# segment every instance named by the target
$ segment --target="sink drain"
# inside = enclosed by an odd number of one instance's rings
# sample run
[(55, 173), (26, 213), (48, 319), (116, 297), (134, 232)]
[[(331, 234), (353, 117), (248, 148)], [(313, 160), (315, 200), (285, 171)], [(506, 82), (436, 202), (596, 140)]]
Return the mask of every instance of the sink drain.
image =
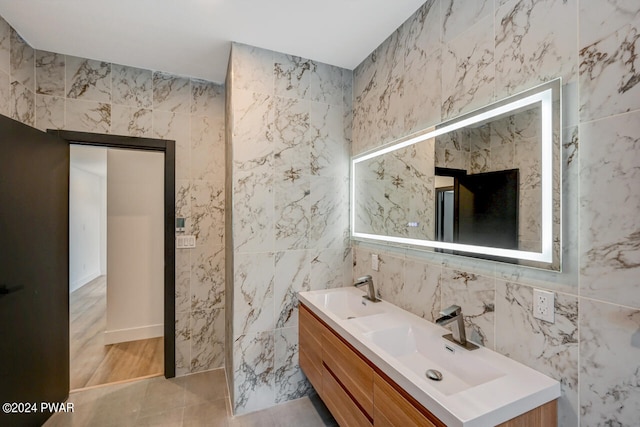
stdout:
[(439, 370), (432, 369), (428, 369), (426, 372), (426, 374), (427, 378), (428, 378), (435, 381), (441, 381), (443, 377), (441, 372), (437, 371)]
[(351, 316), (347, 317), (347, 320), (351, 320), (357, 318), (354, 316)]

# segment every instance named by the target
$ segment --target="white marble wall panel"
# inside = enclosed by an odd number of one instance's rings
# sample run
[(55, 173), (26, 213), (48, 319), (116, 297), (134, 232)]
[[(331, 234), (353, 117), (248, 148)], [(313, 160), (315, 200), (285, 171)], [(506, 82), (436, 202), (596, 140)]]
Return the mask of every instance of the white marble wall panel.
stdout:
[(638, 279), (640, 275), (640, 218), (637, 214), (640, 210), (640, 142), (640, 113), (636, 112), (582, 124), (580, 128), (581, 139), (580, 156), (580, 235), (581, 295), (633, 307), (640, 307), (640, 288)]
[(240, 91), (246, 90), (257, 93), (270, 94), (274, 94), (274, 52), (256, 47), (235, 43), (232, 45), (231, 66), (230, 71), (232, 75), (234, 92), (233, 109), (237, 108), (235, 95)]
[(296, 327), (276, 329), (275, 334), (275, 357), (274, 361), (275, 377), (275, 403), (279, 403), (297, 399), (311, 394), (315, 391), (298, 365), (298, 331), (296, 322)]
[(191, 320), (190, 327), (191, 333), (190, 368), (191, 372), (198, 372), (205, 371), (221, 367), (224, 363), (224, 346), (225, 308), (217, 308), (209, 310), (196, 310), (191, 313)]
[(224, 120), (222, 116), (191, 116), (191, 175), (193, 179), (202, 180), (207, 180), (224, 181), (224, 161), (225, 157), (224, 136)]
[(337, 67), (290, 55), (274, 54), (274, 82), (276, 95), (319, 102), (334, 105), (342, 105), (342, 69)]
[(238, 172), (233, 179), (233, 213), (234, 250), (244, 252), (267, 251), (274, 249), (274, 206), (272, 182), (273, 178), (271, 175)]
[(640, 6), (637, 2), (626, 0), (610, 0), (612, 1), (581, 2), (579, 12), (580, 27), (579, 31), (580, 91), (580, 121), (591, 120), (625, 112), (640, 109), (640, 77), (637, 53), (640, 49)]
[(176, 296), (175, 301), (175, 309), (176, 313), (190, 312), (191, 308), (191, 295), (190, 286), (191, 264), (191, 250), (185, 249), (176, 249), (176, 265), (175, 292)]
[(0, 70), (0, 114), (7, 116), (11, 116), (11, 86), (10, 81), (9, 74), (5, 72)]
[(274, 155), (273, 163), (276, 181), (289, 181), (293, 182), (303, 176), (308, 176), (310, 172), (310, 143), (313, 137), (313, 130), (310, 125), (310, 103), (303, 100), (291, 98), (278, 97), (273, 102), (273, 121), (270, 125), (270, 134), (273, 141)]
[(578, 297), (564, 294), (555, 294), (555, 322), (551, 323), (540, 320), (533, 317), (533, 288), (508, 282), (497, 281), (496, 294), (495, 326), (496, 330), (496, 351), (516, 360), (561, 382), (562, 395), (559, 401), (558, 418), (560, 426), (577, 426), (579, 417), (578, 384)]
[(225, 257), (224, 248), (221, 244), (217, 246), (198, 246), (191, 251), (191, 263), (190, 268), (192, 279), (190, 286), (190, 308), (192, 312), (198, 311), (209, 312), (215, 309), (224, 308), (224, 273)]
[(191, 340), (190, 317), (190, 312), (176, 312), (175, 335), (176, 376), (183, 376), (191, 372)]
[(169, 111), (183, 113), (190, 113), (191, 105), (191, 93), (190, 80), (185, 77), (181, 77), (166, 73), (157, 71), (153, 73), (153, 106), (154, 110)]
[(585, 299), (580, 299), (580, 403), (581, 407), (580, 418), (581, 426), (631, 426), (637, 424), (640, 411), (640, 339), (640, 311), (633, 309)]
[(353, 264), (351, 247), (346, 247), (340, 248), (316, 249), (311, 251), (310, 282), (311, 290), (316, 290), (349, 286), (352, 284), (352, 272)]
[(441, 287), (441, 307), (445, 308), (455, 304), (461, 307), (464, 317), (465, 326), (467, 330), (467, 338), (480, 344), (490, 349), (494, 349), (495, 341), (494, 327), (495, 295), (495, 278), (457, 270), (444, 268), (442, 272)]
[(25, 86), (15, 80), (11, 85), (10, 96), (10, 107), (11, 117), (14, 119), (30, 126), (35, 126), (35, 94)]
[(345, 143), (343, 132), (344, 127), (343, 108), (334, 105), (309, 102), (309, 152), (310, 158), (309, 173), (316, 176), (337, 176), (348, 177), (350, 150), (350, 145)]
[(414, 259), (406, 259), (404, 266), (404, 280), (402, 288), (395, 291), (394, 303), (406, 310), (426, 319), (433, 322), (438, 318), (441, 310), (441, 265), (422, 262)]
[(93, 60), (71, 56), (66, 56), (66, 89), (68, 98), (79, 99), (107, 103), (111, 102), (111, 64), (106, 62)]
[(191, 114), (197, 116), (220, 117), (224, 117), (224, 101), (225, 95), (223, 86), (203, 80), (195, 79), (191, 79)]
[(112, 100), (114, 104), (126, 105), (132, 107), (151, 109), (153, 105), (152, 101), (153, 89), (152, 71), (115, 64), (112, 64)]
[(292, 250), (305, 249), (310, 246), (308, 234), (309, 232), (311, 219), (310, 182), (308, 177), (301, 177), (293, 173), (284, 180), (276, 180), (273, 187), (274, 201), (274, 218), (275, 250)]
[(68, 130), (99, 133), (109, 133), (111, 129), (111, 104), (93, 101), (89, 101), (67, 98), (65, 102), (65, 129)]
[(192, 180), (191, 195), (191, 213), (190, 217), (191, 229), (191, 233), (196, 236), (197, 244), (201, 246), (222, 245), (224, 242), (224, 226), (225, 222), (224, 213), (225, 206), (224, 183), (216, 181), (208, 181)]
[(153, 109), (153, 137), (163, 139), (175, 140), (176, 170), (176, 179), (189, 179), (191, 176), (191, 166), (190, 127), (190, 117), (188, 114), (176, 113), (168, 111), (161, 111)]
[(149, 109), (112, 104), (112, 134), (140, 137), (151, 137), (153, 134), (153, 111)]
[(31, 92), (35, 92), (35, 50), (13, 29), (11, 29), (10, 40), (10, 68), (11, 84), (18, 83)]
[(344, 248), (348, 244), (350, 227), (349, 220), (349, 180), (345, 177), (314, 177), (310, 177), (310, 194), (309, 198), (310, 208), (309, 227), (308, 232), (309, 246), (317, 248)]
[(286, 328), (297, 327), (298, 321), (298, 292), (310, 290), (310, 274), (311, 264), (310, 251), (304, 250), (298, 251), (285, 251), (275, 253), (275, 260), (274, 297), (275, 302), (276, 328)]
[(494, 95), (495, 75), (493, 29), (488, 23), (492, 22), (492, 17), (488, 17), (476, 23), (465, 33), (465, 37), (456, 38), (445, 44), (442, 54), (442, 68), (447, 71), (442, 73), (442, 119), (451, 118), (463, 113), (483, 106), (492, 100)]
[(10, 25), (0, 16), (0, 70), (7, 74), (9, 74), (11, 70), (10, 66), (11, 52), (11, 35), (12, 29)]
[(275, 326), (274, 311), (274, 281), (275, 269), (273, 253), (235, 253), (234, 258), (234, 303), (233, 307), (235, 320), (233, 325), (234, 337), (250, 333), (269, 331), (273, 331)]
[[(489, 0), (480, 0), (469, 3), (462, 0), (442, 0), (441, 4), (442, 16), (442, 34), (445, 41), (448, 41), (458, 36), (479, 21), (488, 16), (492, 15), (493, 11), (493, 3)], [(468, 33), (465, 37), (469, 37)]]
[(272, 406), (275, 402), (275, 346), (274, 331), (243, 335), (234, 340), (233, 383), (235, 400), (232, 404), (234, 413), (239, 414), (250, 412)]
[(39, 50), (35, 52), (36, 94), (56, 96), (61, 97), (65, 97), (65, 55)]
[(510, 0), (501, 3), (495, 13), (495, 43), (496, 89), (498, 99), (532, 87), (538, 82), (543, 82), (562, 76), (564, 84), (576, 80), (578, 67), (576, 47), (577, 41), (577, 0), (556, 0), (528, 1)]

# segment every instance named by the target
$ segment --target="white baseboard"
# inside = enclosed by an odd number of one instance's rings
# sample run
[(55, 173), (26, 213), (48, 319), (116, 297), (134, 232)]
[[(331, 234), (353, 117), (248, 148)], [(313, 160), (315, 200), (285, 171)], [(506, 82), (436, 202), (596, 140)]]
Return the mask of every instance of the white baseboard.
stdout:
[(164, 324), (158, 324), (156, 325), (150, 325), (141, 327), (115, 330), (105, 331), (104, 336), (104, 345), (152, 338), (160, 337), (164, 336)]
[(73, 292), (78, 289), (87, 284), (91, 281), (101, 276), (102, 275), (100, 271), (96, 271), (75, 281), (70, 284), (70, 293)]

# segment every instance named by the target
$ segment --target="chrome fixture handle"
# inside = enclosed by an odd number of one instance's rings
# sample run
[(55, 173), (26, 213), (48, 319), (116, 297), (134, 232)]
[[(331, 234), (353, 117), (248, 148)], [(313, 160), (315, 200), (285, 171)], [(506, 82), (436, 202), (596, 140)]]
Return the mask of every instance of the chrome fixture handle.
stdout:
[(379, 302), (380, 300), (376, 295), (375, 288), (373, 282), (372, 276), (366, 275), (357, 279), (353, 286), (359, 287), (364, 285), (368, 285), (367, 291), (367, 295), (363, 297), (373, 302)]

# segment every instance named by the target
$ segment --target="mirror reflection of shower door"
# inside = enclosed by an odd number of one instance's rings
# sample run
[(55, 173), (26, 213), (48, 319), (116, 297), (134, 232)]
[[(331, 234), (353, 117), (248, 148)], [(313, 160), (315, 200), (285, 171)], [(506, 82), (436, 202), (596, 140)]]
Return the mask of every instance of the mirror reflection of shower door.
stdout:
[(457, 243), (511, 249), (518, 249), (518, 226), (519, 174), (517, 169), (510, 170), (475, 174), (457, 177), (454, 186), (456, 201), (457, 215), (454, 215), (454, 221), (457, 220)]
[(436, 217), (436, 240), (444, 242), (454, 242), (455, 230), (454, 224), (456, 226), (458, 225), (454, 220), (454, 200), (455, 200), (453, 187), (449, 187), (445, 188), (440, 188), (436, 189), (437, 214)]

